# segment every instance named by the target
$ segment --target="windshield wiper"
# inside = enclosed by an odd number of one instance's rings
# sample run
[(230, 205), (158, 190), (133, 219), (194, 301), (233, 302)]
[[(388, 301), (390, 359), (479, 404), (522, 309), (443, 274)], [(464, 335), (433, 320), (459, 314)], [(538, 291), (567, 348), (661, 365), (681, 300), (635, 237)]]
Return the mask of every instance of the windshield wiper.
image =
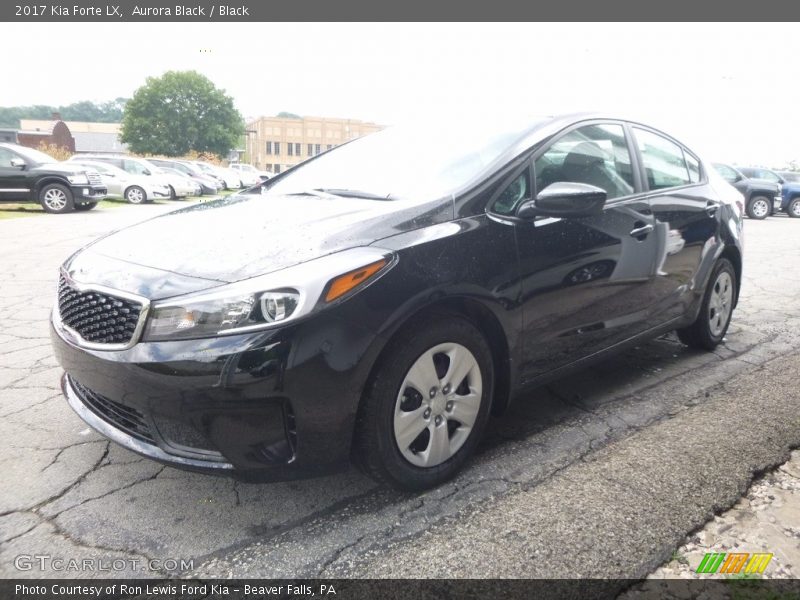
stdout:
[(316, 188), (311, 191), (329, 194), (342, 197), (360, 198), (364, 199), (379, 200), (392, 200), (394, 199), (391, 194), (385, 196), (363, 191), (357, 190), (333, 188)]

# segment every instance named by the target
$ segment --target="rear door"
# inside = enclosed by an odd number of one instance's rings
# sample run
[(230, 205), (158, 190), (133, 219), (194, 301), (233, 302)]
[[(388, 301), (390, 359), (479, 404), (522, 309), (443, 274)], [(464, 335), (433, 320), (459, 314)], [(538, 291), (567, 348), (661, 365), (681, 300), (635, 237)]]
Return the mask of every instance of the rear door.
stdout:
[(534, 156), (534, 181), (532, 197), (554, 182), (578, 182), (597, 186), (607, 191), (608, 199), (601, 215), (580, 218), (558, 218), (540, 217), (517, 224), (517, 242), (519, 250), (524, 318), (524, 348), (521, 368), (523, 380), (528, 380), (625, 340), (649, 328), (648, 313), (653, 300), (653, 279), (660, 242), (656, 234), (655, 222), (632, 159), (633, 149), (623, 124), (616, 122), (597, 122), (568, 129)]
[(653, 321), (663, 323), (684, 315), (702, 283), (697, 278), (704, 260), (713, 260), (720, 206), (701, 169), (701, 163), (692, 153), (676, 141), (659, 132), (634, 124), (630, 129), (636, 142), (636, 149), (642, 170), (642, 177), (654, 215), (659, 246), (654, 284), (657, 301), (653, 306)]

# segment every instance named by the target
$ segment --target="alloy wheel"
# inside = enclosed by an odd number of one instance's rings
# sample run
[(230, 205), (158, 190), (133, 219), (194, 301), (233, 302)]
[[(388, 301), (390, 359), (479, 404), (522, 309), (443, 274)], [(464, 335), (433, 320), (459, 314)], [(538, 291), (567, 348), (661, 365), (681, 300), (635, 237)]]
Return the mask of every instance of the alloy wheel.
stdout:
[(45, 192), (43, 199), (48, 208), (54, 211), (61, 211), (67, 206), (67, 196), (63, 191), (57, 188), (51, 188)]
[(753, 202), (752, 207), (752, 211), (755, 216), (760, 219), (766, 217), (769, 211), (769, 206), (767, 201), (759, 199)]
[(732, 309), (733, 297), (733, 284), (732, 279), (729, 273), (722, 271), (719, 274), (714, 284), (709, 298), (708, 309), (709, 329), (712, 335), (716, 337), (721, 335), (727, 324)]
[(443, 463), (456, 454), (469, 437), (480, 410), (482, 394), (482, 379), (480, 367), (472, 353), (463, 345), (448, 342), (434, 346), (422, 354), (413, 364), (401, 384), (394, 411), (394, 431), (395, 441), (404, 458), (415, 466), (429, 468)]

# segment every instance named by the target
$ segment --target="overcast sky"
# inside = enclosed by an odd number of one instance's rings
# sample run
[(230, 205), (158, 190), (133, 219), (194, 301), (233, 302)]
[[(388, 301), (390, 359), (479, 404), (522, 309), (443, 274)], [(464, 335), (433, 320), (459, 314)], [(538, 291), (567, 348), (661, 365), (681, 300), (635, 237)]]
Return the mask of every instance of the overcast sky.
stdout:
[(389, 124), (410, 120), (419, 113), (459, 110), (470, 114), (511, 113), (543, 114), (595, 110), (636, 118), (667, 131), (712, 160), (779, 166), (800, 158), (800, 89), (796, 72), (797, 53), (790, 40), (796, 39), (797, 24), (409, 24), (157, 23), (97, 24), (1, 23), (0, 30), (6, 51), (0, 105), (41, 104), (60, 105), (82, 100), (104, 101), (129, 95), (149, 77), (171, 70), (196, 69), (228, 92), (244, 116), (274, 115), (283, 110), (305, 115), (359, 118)]

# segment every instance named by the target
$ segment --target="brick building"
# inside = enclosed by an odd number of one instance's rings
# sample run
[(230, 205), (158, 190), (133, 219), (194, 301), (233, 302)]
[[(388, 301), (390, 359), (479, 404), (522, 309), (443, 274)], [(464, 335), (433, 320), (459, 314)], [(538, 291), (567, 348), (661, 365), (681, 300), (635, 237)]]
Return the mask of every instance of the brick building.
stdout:
[(261, 117), (246, 124), (247, 137), (246, 142), (246, 150), (250, 163), (259, 169), (277, 173), (344, 142), (381, 130), (384, 127), (375, 123), (351, 119), (316, 117), (293, 118), (289, 117)]

